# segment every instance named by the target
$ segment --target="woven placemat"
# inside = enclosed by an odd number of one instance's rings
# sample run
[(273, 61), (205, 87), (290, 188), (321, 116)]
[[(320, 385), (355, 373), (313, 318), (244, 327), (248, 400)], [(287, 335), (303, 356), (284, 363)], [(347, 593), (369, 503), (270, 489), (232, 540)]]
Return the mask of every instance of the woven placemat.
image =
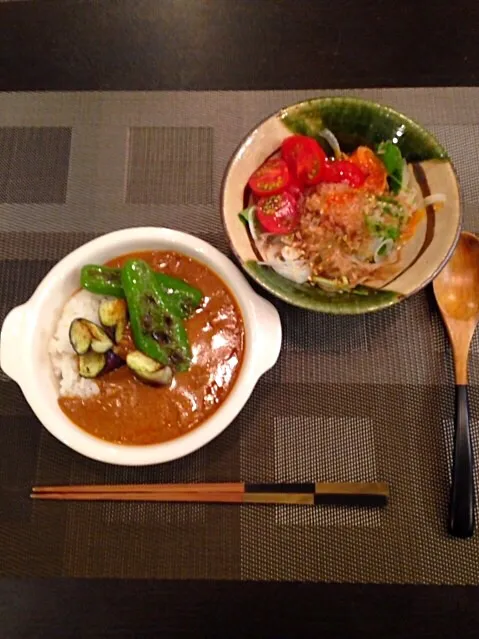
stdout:
[[(277, 366), (262, 378), (244, 411), (218, 439), (193, 455), (170, 464), (138, 469), (103, 465), (77, 455), (50, 436), (34, 416), (17, 386), (2, 374), (0, 378), (0, 575), (37, 576), (195, 578), (401, 583), (479, 584), (479, 536), (467, 542), (448, 538), (445, 530), (453, 423), (453, 377), (449, 346), (429, 292), (423, 292), (395, 307), (370, 316), (338, 318), (300, 311), (277, 302), (284, 328), (283, 350)], [(202, 237), (224, 252), (229, 252), (218, 214), (219, 189), (224, 168), (237, 143), (256, 122), (283, 105), (327, 92), (268, 92), (188, 93), (0, 94), (0, 321), (11, 307), (24, 301), (55, 262), (74, 248), (101, 233), (134, 225), (170, 226)], [(387, 480), (392, 486), (392, 499), (386, 510), (366, 509), (110, 503), (32, 503), (27, 496), (32, 484), (190, 481), (300, 481), (313, 480)], [(462, 183), (466, 229), (479, 231), (479, 126), (476, 122), (479, 89), (354, 90), (349, 93), (387, 103), (410, 114), (432, 130), (449, 150)], [(471, 363), (471, 403), (474, 437), (477, 443), (479, 408), (479, 341), (475, 338)]]

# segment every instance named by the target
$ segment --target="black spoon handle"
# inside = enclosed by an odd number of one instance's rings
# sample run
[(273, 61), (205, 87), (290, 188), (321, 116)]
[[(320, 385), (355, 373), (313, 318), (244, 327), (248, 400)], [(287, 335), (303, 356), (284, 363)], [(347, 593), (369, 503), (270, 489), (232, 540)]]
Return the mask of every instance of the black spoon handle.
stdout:
[(473, 459), (469, 420), (468, 386), (457, 384), (456, 389), (455, 420), (454, 451), (453, 456), (452, 479), (449, 510), (449, 531), (453, 536), (465, 538), (473, 535), (475, 523), (474, 518), (474, 494), (473, 471)]

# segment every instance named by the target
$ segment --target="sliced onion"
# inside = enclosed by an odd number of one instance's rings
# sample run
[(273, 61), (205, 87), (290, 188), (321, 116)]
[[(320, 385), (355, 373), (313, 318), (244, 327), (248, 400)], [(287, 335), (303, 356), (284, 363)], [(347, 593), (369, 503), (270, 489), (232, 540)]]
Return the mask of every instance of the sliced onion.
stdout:
[(324, 138), (328, 143), (333, 151), (336, 159), (341, 159), (342, 155), (339, 143), (336, 137), (329, 129), (325, 128), (318, 132), (319, 136)]
[[(387, 238), (380, 242), (376, 249), (374, 253), (374, 262), (379, 263), (383, 261), (388, 258), (390, 254), (394, 247), (394, 242), (391, 238)], [(383, 248), (386, 251), (382, 255), (379, 253)]]
[(404, 196), (404, 200), (407, 205), (412, 208), (417, 208), (416, 204), (417, 196), (417, 192), (413, 189), (407, 190)]
[(444, 204), (446, 201), (446, 195), (443, 193), (436, 193), (428, 196), (424, 198), (424, 206), (427, 207), (431, 205), (437, 204), (439, 203)]
[(274, 261), (283, 257), (281, 257), (284, 244), (281, 236), (267, 233), (261, 233), (255, 241), (255, 245), (262, 258), (267, 262)]
[(336, 279), (331, 279), (323, 277), (315, 276), (312, 280), (318, 287), (327, 292), (345, 292), (351, 290), (348, 280), (343, 275), (343, 281)]
[(297, 249), (286, 244), (282, 247), (281, 254), (282, 258), (286, 261), (302, 261), (302, 255), (299, 249)]
[(268, 233), (261, 232), (261, 227), (254, 210), (249, 213), (248, 220), (249, 230), (257, 248), (264, 261), (258, 261), (258, 265), (268, 266), (287, 279), (299, 283), (305, 283), (309, 278), (311, 274), (311, 269), (308, 263), (304, 259), (287, 257), (290, 255), (294, 255), (295, 249), (285, 244), (281, 236)]
[(410, 178), (410, 174), (407, 163), (404, 159), (403, 164), (403, 166), (401, 182), (401, 190), (406, 190), (408, 187)]
[(270, 267), (277, 273), (290, 280), (300, 284), (307, 282), (311, 274), (311, 268), (307, 262), (300, 260), (282, 261), (284, 260), (275, 259), (259, 263)]

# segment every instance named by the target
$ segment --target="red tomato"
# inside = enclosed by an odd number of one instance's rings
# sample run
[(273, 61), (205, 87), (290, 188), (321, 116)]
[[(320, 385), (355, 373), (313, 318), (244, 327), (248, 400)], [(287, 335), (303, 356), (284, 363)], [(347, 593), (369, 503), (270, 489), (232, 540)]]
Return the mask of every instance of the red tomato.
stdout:
[(256, 206), (256, 213), (259, 221), (264, 230), (270, 233), (279, 234), (288, 234), (295, 230), (299, 221), (299, 210), (296, 201), (292, 195), (287, 192), (260, 199)]
[(257, 195), (262, 196), (266, 196), (276, 194), (281, 192), (288, 186), (290, 179), (289, 169), (285, 161), (280, 158), (273, 158), (268, 160), (255, 171), (250, 178), (248, 183), (253, 192)]
[(321, 178), (321, 171), (326, 158), (326, 154), (315, 139), (305, 136), (299, 135), (295, 135), (287, 138), (283, 141), (281, 149), (282, 156), (293, 174), (297, 177), (300, 182), (306, 185), (313, 185), (318, 183)]
[(323, 167), (321, 177), (321, 181), (329, 183), (344, 183), (349, 185), (349, 186), (357, 188), (363, 185), (366, 179), (366, 176), (362, 170), (355, 164), (347, 160), (339, 160), (335, 161), (326, 161)]
[(299, 200), (299, 199), (303, 192), (304, 187), (295, 175), (291, 175), (291, 179), (286, 191), (292, 195), (295, 200)]

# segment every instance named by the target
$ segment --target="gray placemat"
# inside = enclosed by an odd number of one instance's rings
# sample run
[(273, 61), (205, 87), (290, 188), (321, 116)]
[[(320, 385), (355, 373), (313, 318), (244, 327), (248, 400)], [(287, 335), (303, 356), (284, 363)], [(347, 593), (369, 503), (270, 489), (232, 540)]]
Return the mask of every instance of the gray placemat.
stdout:
[[(479, 537), (466, 541), (448, 539), (445, 528), (453, 422), (453, 377), (449, 347), (429, 292), (423, 292), (395, 307), (367, 317), (337, 318), (300, 311), (278, 303), (284, 329), (283, 351), (276, 367), (262, 378), (244, 411), (218, 439), (193, 455), (170, 464), (140, 469), (105, 466), (73, 453), (42, 429), (14, 383), (0, 375), (0, 571), (1, 575), (299, 580), (354, 582), (479, 584)], [(219, 188), (227, 161), (240, 139), (256, 122), (281, 106), (308, 97), (336, 92), (276, 91), (272, 92), (0, 94), (0, 321), (11, 307), (25, 300), (54, 263), (71, 250), (100, 233), (135, 225), (168, 226), (196, 234), (228, 253), (219, 214)], [(391, 504), (384, 511), (369, 509), (103, 503), (31, 503), (27, 493), (33, 484), (187, 481), (302, 481), (311, 480), (387, 480), (392, 486)], [(466, 228), (479, 232), (479, 160), (478, 89), (351, 90), (350, 94), (374, 99), (403, 110), (432, 130), (449, 150), (458, 170), (463, 190)], [(479, 410), (479, 339), (474, 340), (471, 362), (471, 403), (474, 439), (477, 445)]]

